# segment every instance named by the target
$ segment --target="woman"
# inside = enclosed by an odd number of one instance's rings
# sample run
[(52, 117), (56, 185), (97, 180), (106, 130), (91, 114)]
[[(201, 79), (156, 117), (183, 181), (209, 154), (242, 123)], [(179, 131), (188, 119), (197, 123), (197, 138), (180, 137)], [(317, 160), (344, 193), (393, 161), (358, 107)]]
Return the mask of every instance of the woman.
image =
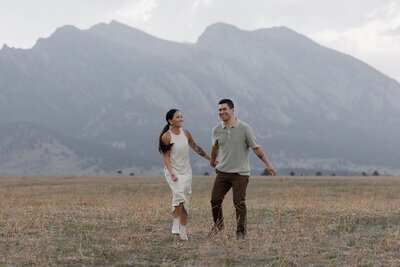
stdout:
[(176, 109), (172, 109), (167, 112), (166, 117), (167, 124), (162, 131), (159, 137), (159, 152), (163, 155), (165, 166), (164, 171), (166, 179), (172, 191), (173, 195), (172, 203), (173, 209), (173, 217), (172, 234), (179, 234), (182, 240), (188, 240), (186, 232), (186, 228), (189, 208), (189, 201), (191, 194), (192, 172), (189, 160), (189, 146), (197, 153), (209, 161), (211, 157), (200, 147), (194, 141), (189, 131), (182, 129), (183, 119), (181, 112)]

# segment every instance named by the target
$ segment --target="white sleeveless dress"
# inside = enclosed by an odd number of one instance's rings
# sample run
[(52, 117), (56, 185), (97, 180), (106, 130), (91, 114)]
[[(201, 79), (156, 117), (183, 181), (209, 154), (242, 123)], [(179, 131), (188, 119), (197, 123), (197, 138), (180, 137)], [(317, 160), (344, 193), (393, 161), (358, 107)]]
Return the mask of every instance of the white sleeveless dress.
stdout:
[(180, 134), (176, 135), (169, 131), (171, 136), (171, 143), (173, 143), (170, 152), (170, 159), (173, 170), (179, 181), (173, 181), (169, 172), (166, 166), (164, 169), (165, 177), (171, 189), (173, 194), (172, 205), (172, 210), (181, 203), (184, 202), (184, 207), (187, 213), (189, 213), (189, 202), (191, 195), (192, 171), (189, 160), (189, 147), (188, 140), (182, 129), (180, 129)]

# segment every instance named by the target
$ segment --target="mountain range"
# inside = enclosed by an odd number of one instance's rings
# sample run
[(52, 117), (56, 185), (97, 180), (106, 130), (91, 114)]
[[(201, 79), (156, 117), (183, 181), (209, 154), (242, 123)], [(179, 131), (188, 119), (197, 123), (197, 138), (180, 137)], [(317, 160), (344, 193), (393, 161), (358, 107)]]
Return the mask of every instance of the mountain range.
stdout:
[[(184, 117), (184, 127), (190, 131), (198, 144), (210, 152), (212, 128), (219, 122), (217, 104), (221, 98), (230, 98), (235, 102), (235, 116), (253, 126), (256, 135), (271, 161), (284, 174), (291, 169), (306, 169), (355, 173), (378, 171), (385, 174), (400, 174), (400, 83), (355, 58), (322, 46), (305, 36), (285, 27), (278, 27), (248, 31), (223, 23), (217, 23), (208, 27), (195, 43), (179, 43), (160, 39), (113, 20), (110, 24), (100, 23), (84, 31), (72, 26), (59, 27), (49, 38), (42, 38), (30, 49), (16, 49), (4, 45), (0, 52), (0, 174), (49, 175), (113, 174), (117, 173), (161, 174), (163, 161), (157, 150), (158, 135), (165, 124), (165, 113), (171, 108), (180, 108)], [(204, 159), (191, 152), (192, 167), (195, 174), (212, 173), (212, 169)], [(265, 167), (257, 158), (251, 155), (252, 174), (260, 174)]]

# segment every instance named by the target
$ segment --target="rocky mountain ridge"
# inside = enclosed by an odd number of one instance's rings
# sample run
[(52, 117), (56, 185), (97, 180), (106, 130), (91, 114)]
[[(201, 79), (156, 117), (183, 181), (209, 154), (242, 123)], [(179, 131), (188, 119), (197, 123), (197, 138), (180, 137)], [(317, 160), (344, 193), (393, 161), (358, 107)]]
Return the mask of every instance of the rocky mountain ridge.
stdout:
[[(55, 148), (61, 144), (72, 152), (37, 150), (29, 146), (26, 131), (13, 141), (22, 145), (8, 155), (7, 145), (2, 144), (4, 151), (0, 170), (3, 174), (38, 173), (41, 163), (35, 163), (38, 167), (32, 167), (29, 160), (18, 161), (14, 158), (26, 158), (34, 150), (38, 157), (56, 158), (63, 153), (69, 158), (76, 162), (63, 170), (62, 164), (50, 164), (39, 174), (54, 173), (85, 173), (92, 174), (115, 173), (117, 169), (140, 174), (160, 174), (162, 169), (162, 159), (157, 151), (157, 137), (165, 123), (164, 116), (169, 108), (180, 108), (185, 118), (184, 127), (190, 130), (198, 143), (210, 152), (211, 129), (218, 123), (217, 102), (224, 97), (234, 99), (236, 116), (251, 125), (272, 162), (279, 168), (301, 168), (358, 171), (377, 169), (382, 173), (399, 173), (398, 160), (400, 154), (400, 84), (355, 58), (321, 46), (308, 38), (285, 27), (245, 31), (231, 25), (220, 23), (209, 26), (195, 44), (179, 43), (163, 40), (114, 21), (109, 24), (98, 24), (87, 30), (80, 30), (72, 26), (63, 26), (47, 39), (40, 39), (32, 49), (16, 49), (5, 46), (0, 50), (0, 132), (6, 132), (10, 129), (20, 132), (20, 128), (13, 126), (17, 122), (54, 133), (45, 143)], [(103, 158), (97, 153), (89, 157), (76, 152), (73, 144), (92, 143), (91, 150), (96, 151), (95, 146), (109, 149), (111, 158)], [(192, 153), (191, 159), (195, 173), (213, 172), (205, 161)], [(264, 169), (260, 161), (251, 156), (253, 173), (258, 174)], [(56, 142), (60, 136), (71, 138), (69, 142)], [(51, 165), (59, 166), (52, 171)]]

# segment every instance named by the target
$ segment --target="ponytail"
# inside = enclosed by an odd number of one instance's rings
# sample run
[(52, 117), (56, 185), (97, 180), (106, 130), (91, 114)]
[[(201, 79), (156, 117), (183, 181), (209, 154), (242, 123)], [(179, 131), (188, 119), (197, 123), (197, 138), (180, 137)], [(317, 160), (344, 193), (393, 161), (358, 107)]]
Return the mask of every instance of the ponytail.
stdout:
[(158, 149), (160, 153), (165, 153), (170, 150), (173, 144), (174, 143), (170, 143), (169, 145), (164, 144), (164, 143), (162, 140), (162, 136), (168, 131), (170, 127), (169, 120), (171, 120), (176, 112), (180, 110), (176, 109), (172, 109), (167, 112), (166, 117), (167, 124), (163, 129), (159, 137), (159, 145)]
[(170, 127), (169, 122), (163, 129), (159, 137), (159, 147), (158, 149), (160, 153), (165, 153), (170, 150), (173, 144), (174, 143), (172, 143), (168, 145), (164, 144), (164, 142), (162, 140), (162, 136), (168, 131)]

